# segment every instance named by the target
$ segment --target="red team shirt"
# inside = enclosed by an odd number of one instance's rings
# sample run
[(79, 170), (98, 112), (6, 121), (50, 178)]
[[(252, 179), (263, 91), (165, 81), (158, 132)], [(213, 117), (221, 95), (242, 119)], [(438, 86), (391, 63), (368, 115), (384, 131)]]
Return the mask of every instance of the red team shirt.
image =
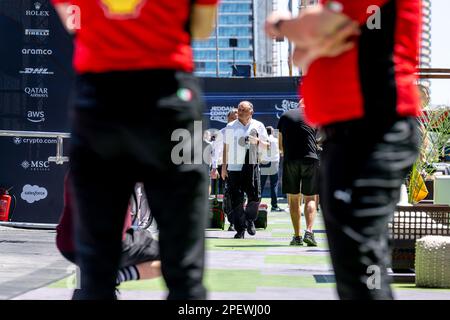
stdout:
[[(189, 18), (193, 1), (187, 0), (52, 0), (53, 4), (62, 3), (69, 3), (79, 6), (81, 10), (81, 28), (76, 32), (74, 59), (75, 70), (79, 73), (147, 69), (173, 69), (193, 72), (193, 56), (191, 46), (191, 38), (188, 30)], [(195, 4), (206, 5), (216, 4), (219, 0), (196, 0)]]
[[(373, 119), (383, 119), (396, 116), (417, 116), (419, 112), (419, 96), (415, 84), (417, 79), (415, 74), (418, 58), (421, 29), (421, 0), (338, 0), (343, 6), (343, 13), (361, 24), (362, 35), (358, 38), (355, 48), (335, 58), (324, 58), (316, 60), (310, 67), (300, 89), (304, 97), (306, 117), (311, 124), (321, 126), (338, 122), (364, 118)], [(381, 29), (370, 30), (365, 23), (372, 13), (367, 13), (368, 7), (376, 4), (381, 10)]]

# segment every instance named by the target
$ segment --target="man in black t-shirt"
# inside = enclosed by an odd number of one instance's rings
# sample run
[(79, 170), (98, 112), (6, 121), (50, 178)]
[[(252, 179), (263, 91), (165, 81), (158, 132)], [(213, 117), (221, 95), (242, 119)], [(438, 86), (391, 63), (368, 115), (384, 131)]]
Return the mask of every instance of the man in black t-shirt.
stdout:
[[(303, 119), (303, 108), (286, 111), (281, 117), (278, 124), (280, 155), (284, 156), (283, 164), (282, 185), (282, 190), (288, 197), (289, 209), (294, 230), (294, 236), (290, 244), (293, 245), (303, 245), (303, 241), (309, 246), (317, 246), (312, 228), (316, 214), (316, 207), (318, 191), (318, 178), (319, 160), (317, 152), (316, 134), (316, 130), (307, 125)], [(306, 228), (303, 240), (300, 231), (300, 221), (301, 217), (300, 212), (300, 192), (304, 197), (305, 206), (304, 210), (306, 221)]]

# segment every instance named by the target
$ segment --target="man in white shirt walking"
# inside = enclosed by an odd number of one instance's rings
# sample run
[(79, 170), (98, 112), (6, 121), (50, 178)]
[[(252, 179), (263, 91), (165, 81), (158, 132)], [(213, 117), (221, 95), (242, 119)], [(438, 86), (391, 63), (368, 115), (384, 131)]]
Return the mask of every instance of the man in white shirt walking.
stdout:
[[(223, 160), (222, 171), (222, 178), (227, 180), (232, 208), (232, 215), (236, 232), (235, 238), (241, 239), (245, 237), (245, 229), (251, 236), (256, 234), (254, 222), (257, 216), (260, 199), (260, 176), (258, 160), (259, 152), (270, 147), (268, 136), (264, 125), (260, 122), (252, 118), (254, 112), (252, 103), (243, 100), (238, 107), (238, 119), (228, 124), (225, 131), (224, 140)], [(247, 196), (247, 204), (244, 210), (244, 192)]]

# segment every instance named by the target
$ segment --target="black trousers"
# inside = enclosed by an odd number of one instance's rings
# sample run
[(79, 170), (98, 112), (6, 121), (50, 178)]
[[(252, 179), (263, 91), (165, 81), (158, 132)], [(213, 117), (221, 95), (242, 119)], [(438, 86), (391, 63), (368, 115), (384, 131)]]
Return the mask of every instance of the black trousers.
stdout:
[[(72, 148), (70, 153), (74, 192), (78, 211), (75, 229), (76, 258), (81, 270), (81, 289), (74, 292), (74, 299), (110, 299), (114, 298), (115, 282), (121, 256), (122, 231), (124, 218), (132, 191), (136, 182), (140, 181), (144, 183), (150, 205), (160, 231), (159, 238), (162, 273), (169, 291), (168, 299), (205, 299), (206, 291), (202, 283), (204, 267), (204, 230), (206, 226), (208, 186), (207, 164), (179, 164), (179, 155), (191, 155), (191, 159), (201, 159), (202, 148), (194, 148), (194, 143), (202, 143), (202, 133), (198, 133), (200, 142), (187, 139), (180, 141), (171, 141), (172, 133), (178, 128), (194, 137), (194, 122), (202, 119), (203, 104), (197, 80), (190, 74), (168, 70), (149, 71), (117, 72), (98, 74), (88, 74), (78, 77), (73, 118)], [(184, 149), (179, 152), (172, 152), (181, 145)]]
[[(210, 194), (212, 195), (219, 194), (224, 194), (224, 181), (220, 176), (216, 179), (211, 179), (211, 190)], [(217, 165), (217, 171), (219, 172), (219, 176), (221, 174), (222, 166), (223, 165), (219, 165), (218, 167)]]
[[(277, 169), (277, 172), (273, 174), (267, 175), (261, 174), (261, 194), (263, 193), (267, 179), (269, 178), (270, 183), (271, 205), (273, 208), (278, 206), (278, 194), (279, 174)], [(270, 163), (260, 165), (261, 168), (269, 168), (274, 167), (278, 169), (279, 165), (279, 162), (268, 162)]]
[[(235, 228), (237, 232), (244, 231), (246, 228), (248, 221), (254, 221), (257, 217), (259, 204), (261, 199), (260, 186), (260, 174), (258, 165), (252, 165), (244, 164), (242, 171), (228, 171), (227, 187), (231, 201), (232, 210), (231, 215)], [(247, 205), (244, 210), (244, 194), (247, 194)]]
[(395, 120), (383, 129), (373, 128), (361, 121), (343, 123), (325, 128), (326, 138), (322, 155), (320, 193), (330, 251), (336, 279), (338, 293), (341, 299), (393, 299), (386, 268), (390, 265), (391, 254), (388, 236), (388, 221), (392, 216), (399, 198), (400, 187), (417, 156), (419, 138), (415, 120), (407, 118)]

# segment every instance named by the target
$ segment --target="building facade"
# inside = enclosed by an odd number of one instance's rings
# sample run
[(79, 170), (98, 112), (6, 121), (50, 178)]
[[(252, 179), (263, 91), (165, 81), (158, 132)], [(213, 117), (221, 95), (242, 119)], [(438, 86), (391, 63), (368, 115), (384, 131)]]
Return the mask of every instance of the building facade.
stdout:
[[(431, 0), (422, 0), (422, 9), (423, 19), (422, 32), (422, 36), (421, 40), (422, 40), (420, 52), (420, 68), (432, 68), (431, 61), (431, 53), (432, 53), (431, 49), (432, 45), (431, 40), (431, 34), (432, 30), (431, 27), (432, 7)], [(429, 88), (432, 85), (429, 79), (424, 79), (420, 82)]]
[[(218, 10), (217, 21), (215, 29), (210, 37), (207, 41), (194, 41), (193, 46), (196, 75), (204, 77), (230, 77), (237, 72), (243, 73), (249, 76), (271, 76), (273, 64), (272, 49), (272, 40), (266, 37), (264, 33), (264, 23), (267, 16), (273, 9), (273, 2), (269, 0), (221, 0)], [(233, 74), (233, 66), (235, 66), (235, 71)]]

